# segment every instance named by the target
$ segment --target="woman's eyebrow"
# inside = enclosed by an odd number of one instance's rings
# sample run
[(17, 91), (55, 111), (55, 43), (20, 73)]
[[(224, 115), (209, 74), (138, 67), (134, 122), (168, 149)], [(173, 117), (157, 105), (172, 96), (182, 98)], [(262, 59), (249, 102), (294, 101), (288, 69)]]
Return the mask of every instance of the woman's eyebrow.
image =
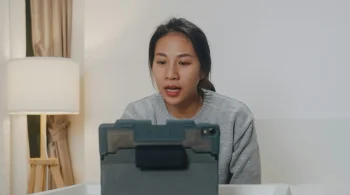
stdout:
[(179, 57), (195, 57), (192, 55), (187, 53), (183, 53), (183, 54), (176, 55)]
[(163, 56), (166, 57), (167, 55), (163, 53), (156, 53), (155, 55)]
[[(188, 53), (181, 53), (183, 54), (178, 54), (177, 57), (194, 57), (194, 56)], [(166, 57), (167, 57), (167, 55), (163, 53), (159, 53), (161, 52), (154, 54), (156, 55)]]

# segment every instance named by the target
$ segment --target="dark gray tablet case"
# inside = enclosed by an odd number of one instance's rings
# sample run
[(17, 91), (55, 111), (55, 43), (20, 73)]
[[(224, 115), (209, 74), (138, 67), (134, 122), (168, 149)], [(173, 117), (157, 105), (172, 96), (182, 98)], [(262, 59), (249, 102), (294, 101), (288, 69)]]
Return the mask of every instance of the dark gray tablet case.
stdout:
[(218, 125), (208, 124), (196, 124), (192, 121), (179, 120), (169, 121), (164, 125), (152, 125), (151, 121), (129, 120), (118, 120), (114, 123), (99, 125), (99, 137), (101, 178), (101, 195), (218, 195), (218, 160), (220, 141), (220, 131)]

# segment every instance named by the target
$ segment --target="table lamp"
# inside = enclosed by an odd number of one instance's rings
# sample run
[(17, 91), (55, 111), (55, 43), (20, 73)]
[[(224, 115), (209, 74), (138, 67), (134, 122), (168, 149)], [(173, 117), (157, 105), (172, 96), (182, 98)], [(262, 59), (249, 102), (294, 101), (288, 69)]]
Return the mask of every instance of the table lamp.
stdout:
[(57, 115), (62, 114), (66, 115), (79, 113), (80, 85), (80, 69), (79, 64), (68, 58), (54, 57), (28, 57), (24, 58), (10, 60), (7, 65), (7, 78), (8, 112), (11, 116), (11, 137), (12, 175), (12, 186), (15, 185), (17, 187), (13, 187), (14, 195), (26, 195), (29, 188), (27, 175), (28, 165), (28, 135), (26, 124), (19, 125), (18, 122), (25, 121), (27, 115), (41, 115), (41, 128), (40, 132), (41, 136), (41, 158), (46, 158), (46, 119), (47, 115)]

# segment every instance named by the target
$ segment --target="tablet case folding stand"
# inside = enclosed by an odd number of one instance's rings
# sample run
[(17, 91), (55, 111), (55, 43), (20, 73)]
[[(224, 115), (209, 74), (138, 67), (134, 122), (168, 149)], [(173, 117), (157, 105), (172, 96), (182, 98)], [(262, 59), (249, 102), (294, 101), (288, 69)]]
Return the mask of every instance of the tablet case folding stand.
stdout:
[(220, 131), (218, 125), (208, 124), (196, 124), (192, 121), (177, 120), (169, 121), (163, 125), (153, 125), (151, 121), (143, 120), (118, 120), (113, 124), (101, 124), (99, 127), (99, 137), (101, 178), (101, 195), (218, 195), (218, 159), (220, 143)]

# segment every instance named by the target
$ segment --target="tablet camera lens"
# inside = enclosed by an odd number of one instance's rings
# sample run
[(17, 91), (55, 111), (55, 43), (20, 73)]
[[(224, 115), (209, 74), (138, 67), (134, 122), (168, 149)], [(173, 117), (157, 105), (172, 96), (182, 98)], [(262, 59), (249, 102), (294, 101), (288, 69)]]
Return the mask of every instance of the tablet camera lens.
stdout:
[(203, 129), (203, 135), (206, 136), (211, 136), (215, 135), (215, 129), (213, 128), (205, 128), (207, 129)]

